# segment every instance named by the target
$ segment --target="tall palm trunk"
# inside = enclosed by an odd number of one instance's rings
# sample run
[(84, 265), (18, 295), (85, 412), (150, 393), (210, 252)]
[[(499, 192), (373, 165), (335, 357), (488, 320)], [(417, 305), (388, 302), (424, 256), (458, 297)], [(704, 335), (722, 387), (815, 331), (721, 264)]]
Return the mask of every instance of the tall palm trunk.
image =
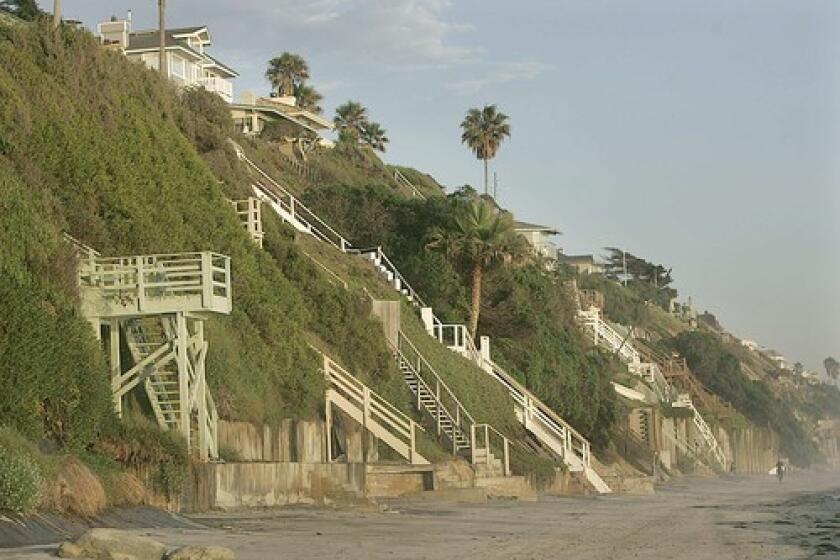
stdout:
[(60, 24), (61, 20), (61, 0), (54, 0), (53, 16), (52, 23), (53, 28), (58, 28)]
[(476, 262), (473, 266), (472, 274), (471, 303), (471, 310), (469, 322), (469, 332), (474, 339), (477, 335), (477, 331), (480, 309), (482, 282), (482, 266), (480, 262)]
[(159, 69), (160, 73), (164, 78), (168, 77), (168, 71), (166, 59), (165, 38), (165, 20), (166, 0), (158, 0), (159, 14)]
[(489, 161), (487, 157), (483, 158), (484, 168), (484, 193), (485, 195), (489, 194), (489, 174), (488, 161)]

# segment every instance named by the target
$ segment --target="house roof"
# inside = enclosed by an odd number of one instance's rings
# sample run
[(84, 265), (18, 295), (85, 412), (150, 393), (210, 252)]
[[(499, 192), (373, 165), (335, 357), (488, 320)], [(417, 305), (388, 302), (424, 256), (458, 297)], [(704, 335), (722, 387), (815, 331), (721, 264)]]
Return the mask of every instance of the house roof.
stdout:
[(297, 118), (306, 120), (313, 124), (318, 128), (324, 128), (332, 130), (335, 126), (331, 121), (311, 111), (293, 105), (289, 105), (276, 101), (271, 98), (260, 97), (256, 100), (255, 104), (260, 106), (269, 107), (278, 111)]
[(574, 263), (590, 263), (595, 264), (594, 256), (590, 254), (586, 255), (564, 255), (566, 254), (560, 256), (560, 260), (563, 262)]
[(317, 134), (318, 130), (305, 122), (297, 118), (293, 115), (279, 110), (275, 107), (259, 105), (254, 105), (246, 103), (234, 103), (230, 105), (231, 109), (235, 109), (249, 111), (256, 111), (260, 113), (267, 114), (289, 121), (305, 129)]
[[(217, 68), (230, 77), (238, 76), (237, 72), (208, 54), (200, 52), (191, 47), (185, 39), (189, 35), (204, 34), (203, 43), (210, 44), (209, 33), (206, 26), (196, 26), (170, 29), (165, 30), (165, 41), (164, 45), (167, 50), (177, 49), (197, 60), (202, 60)], [(136, 52), (153, 51), (159, 49), (159, 30), (154, 29), (137, 31), (129, 33), (129, 41), (125, 52)]]
[(557, 230), (549, 226), (540, 225), (521, 221), (514, 221), (514, 230), (521, 232), (542, 232), (546, 233), (550, 235), (557, 235), (561, 233)]

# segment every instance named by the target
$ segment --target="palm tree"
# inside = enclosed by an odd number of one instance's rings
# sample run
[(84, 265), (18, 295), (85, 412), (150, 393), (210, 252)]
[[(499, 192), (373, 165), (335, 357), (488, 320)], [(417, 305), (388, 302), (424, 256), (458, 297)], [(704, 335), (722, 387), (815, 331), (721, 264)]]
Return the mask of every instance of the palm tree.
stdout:
[(159, 69), (160, 73), (164, 78), (168, 77), (168, 73), (166, 57), (165, 42), (165, 20), (166, 0), (158, 0), (159, 16)]
[(349, 101), (344, 104), (336, 108), (336, 114), (334, 118), (334, 123), (336, 128), (339, 133), (339, 138), (358, 141), (368, 123), (367, 109), (357, 101)]
[(509, 213), (496, 211), (488, 202), (478, 199), (468, 203), (457, 216), (452, 230), (439, 230), (434, 233), (428, 245), (429, 248), (442, 250), (451, 258), (463, 260), (470, 270), (471, 282), (471, 309), (468, 328), (472, 336), (476, 336), (480, 310), (483, 274), (487, 268), (496, 263), (516, 257), (523, 253), (522, 240), (515, 232), (512, 217)]
[(271, 84), (273, 89), (277, 89), (279, 96), (290, 96), (294, 95), (296, 86), (302, 86), (309, 77), (309, 69), (307, 64), (303, 58), (299, 55), (287, 52), (284, 52), (278, 57), (271, 59), (265, 77)]
[(838, 378), (840, 378), (840, 362), (833, 357), (827, 357), (823, 362), (824, 367), (828, 376), (837, 384)]
[(296, 103), (299, 108), (318, 114), (322, 113), (322, 109), (319, 104), (322, 101), (323, 97), (314, 87), (301, 84), (295, 87), (295, 91)]
[(52, 24), (53, 28), (58, 28), (60, 24), (61, 20), (61, 0), (54, 0), (53, 17)]
[(390, 141), (386, 136), (386, 132), (379, 123), (373, 122), (364, 123), (361, 133), (361, 141), (369, 146), (373, 149), (381, 152), (385, 152), (385, 145)]
[(471, 108), (461, 124), (462, 132), (461, 138), (475, 154), (477, 158), (484, 161), (484, 192), (488, 195), (489, 183), (488, 161), (494, 158), (501, 144), (505, 137), (510, 137), (510, 126), (508, 122), (508, 116), (498, 111), (496, 105), (486, 105), (483, 109)]

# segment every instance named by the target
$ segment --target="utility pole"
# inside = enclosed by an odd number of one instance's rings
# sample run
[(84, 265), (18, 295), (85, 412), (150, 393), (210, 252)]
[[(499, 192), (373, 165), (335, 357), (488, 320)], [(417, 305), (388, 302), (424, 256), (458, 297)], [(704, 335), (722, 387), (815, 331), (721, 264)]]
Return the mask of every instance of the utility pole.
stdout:
[(166, 60), (166, 52), (165, 45), (166, 47), (165, 32), (165, 18), (166, 0), (158, 0), (159, 16), (159, 71), (164, 78), (168, 78), (168, 70)]
[(61, 0), (54, 0), (53, 16), (52, 23), (52, 27), (55, 29), (59, 27), (61, 20)]

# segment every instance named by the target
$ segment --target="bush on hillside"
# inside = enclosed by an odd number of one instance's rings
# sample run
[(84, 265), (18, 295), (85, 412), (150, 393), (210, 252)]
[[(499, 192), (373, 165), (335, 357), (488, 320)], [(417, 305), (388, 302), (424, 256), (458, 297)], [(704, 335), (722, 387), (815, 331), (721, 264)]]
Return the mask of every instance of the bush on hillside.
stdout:
[(711, 334), (697, 331), (683, 332), (673, 340), (674, 347), (685, 357), (690, 368), (705, 386), (731, 403), (756, 425), (770, 425), (780, 438), (782, 452), (786, 454), (795, 465), (806, 466), (818, 458), (818, 454), (815, 446), (796, 417), (789, 404), (774, 396), (765, 382), (750, 380), (742, 371), (738, 359), (725, 348), (718, 338)]
[(16, 512), (30, 512), (34, 510), (39, 501), (41, 493), (42, 478), (39, 467), (34, 460), (15, 449), (0, 446), (0, 511), (4, 510)]
[[(206, 330), (211, 344), (207, 359), (208, 382), (213, 392), (222, 396), (224, 417), (262, 422), (317, 414), (323, 397), (318, 362), (303, 338), (310, 317), (300, 291), (289, 283), (272, 257), (251, 243), (226, 199), (241, 194), (240, 173), (221, 142), (229, 123), (217, 100), (198, 91), (187, 91), (179, 102), (174, 87), (161, 80), (158, 74), (115, 53), (103, 50), (89, 33), (68, 28), (54, 34), (47, 23), (3, 29), (0, 45), (0, 135), (10, 147), (6, 156), (0, 156), (0, 188), (12, 183), (11, 193), (2, 196), (4, 216), (0, 217), (0, 251), (14, 251), (14, 283), (4, 282), (2, 305), (13, 307), (14, 314), (3, 313), (2, 328), (22, 332), (13, 343), (2, 340), (0, 412), (9, 411), (24, 430), (36, 437), (45, 418), (64, 439), (92, 440), (98, 424), (110, 418), (108, 377), (89, 327), (74, 311), (75, 304), (48, 290), (54, 281), (38, 262), (48, 262), (59, 244), (57, 232), (64, 229), (108, 255), (214, 250), (232, 258), (234, 311), (230, 317), (211, 317)], [(229, 164), (231, 182), (221, 186), (195, 147)], [(39, 228), (23, 229), (22, 221), (37, 223)], [(60, 383), (64, 391), (48, 400)], [(191, 138), (185, 137), (175, 124), (180, 123)]]

